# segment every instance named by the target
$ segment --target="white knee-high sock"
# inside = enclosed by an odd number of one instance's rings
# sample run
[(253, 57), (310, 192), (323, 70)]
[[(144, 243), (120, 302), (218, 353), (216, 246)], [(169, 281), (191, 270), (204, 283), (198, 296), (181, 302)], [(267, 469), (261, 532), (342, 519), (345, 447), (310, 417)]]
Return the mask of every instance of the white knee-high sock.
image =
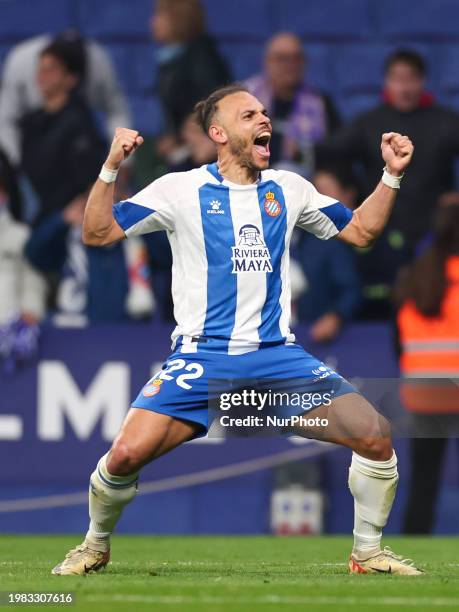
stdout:
[(354, 544), (353, 553), (362, 559), (368, 558), (379, 551), (382, 534), (382, 529), (386, 524), (395, 496), (398, 481), (397, 458), (395, 452), (388, 461), (374, 461), (353, 453), (349, 474), (349, 486), (354, 499)]
[(135, 496), (137, 491), (138, 473), (125, 476), (116, 476), (109, 473), (106, 466), (107, 453), (99, 461), (95, 470), (90, 476), (89, 497), (89, 507), (90, 525), (85, 540), (90, 548), (104, 552), (110, 547), (110, 536), (124, 508)]

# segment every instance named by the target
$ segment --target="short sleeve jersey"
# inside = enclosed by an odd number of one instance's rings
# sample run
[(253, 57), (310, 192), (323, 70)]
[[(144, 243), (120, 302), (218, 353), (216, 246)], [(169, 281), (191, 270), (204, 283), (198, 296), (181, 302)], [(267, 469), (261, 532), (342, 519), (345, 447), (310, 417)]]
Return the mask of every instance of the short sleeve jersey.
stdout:
[(128, 237), (166, 229), (173, 255), (172, 289), (177, 326), (172, 334), (173, 346), (180, 346), (183, 352), (193, 352), (209, 337), (219, 339), (222, 351), (232, 354), (240, 354), (275, 344), (294, 342), (294, 337), (289, 328), (290, 304), (289, 246), (294, 227), (300, 227), (323, 239), (331, 238), (340, 232), (352, 219), (352, 212), (336, 200), (318, 193), (314, 186), (297, 174), (287, 171), (268, 170), (261, 172), (259, 180), (250, 186), (231, 183), (220, 175), (215, 163), (188, 172), (170, 173), (153, 182), (133, 197), (114, 206), (114, 217)]

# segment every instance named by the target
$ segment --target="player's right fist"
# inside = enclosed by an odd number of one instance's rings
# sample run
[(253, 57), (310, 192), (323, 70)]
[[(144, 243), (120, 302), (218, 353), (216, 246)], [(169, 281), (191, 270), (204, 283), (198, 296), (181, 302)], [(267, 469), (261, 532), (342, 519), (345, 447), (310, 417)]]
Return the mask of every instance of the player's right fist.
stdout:
[(116, 128), (114, 138), (112, 142), (109, 154), (105, 163), (105, 166), (110, 169), (118, 169), (123, 161), (131, 155), (136, 148), (142, 144), (145, 141), (138, 131), (125, 128)]

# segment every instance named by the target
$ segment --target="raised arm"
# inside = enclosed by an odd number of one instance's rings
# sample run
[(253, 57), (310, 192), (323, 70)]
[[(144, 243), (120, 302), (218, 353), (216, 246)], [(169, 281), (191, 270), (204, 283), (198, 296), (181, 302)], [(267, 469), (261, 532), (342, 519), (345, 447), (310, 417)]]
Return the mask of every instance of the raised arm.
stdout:
[(135, 150), (139, 146), (143, 143), (143, 139), (137, 131), (124, 128), (117, 128), (107, 159), (98, 178), (91, 191), (85, 209), (82, 236), (83, 243), (89, 246), (102, 246), (122, 239), (126, 236), (123, 230), (116, 221), (113, 215), (114, 193), (114, 187), (117, 173), (123, 161), (129, 157)]
[(387, 223), (392, 210), (400, 183), (400, 178), (409, 164), (413, 155), (414, 147), (410, 139), (406, 136), (391, 132), (383, 134), (381, 145), (382, 156), (386, 164), (384, 175), (374, 191), (354, 212), (351, 220), (337, 236), (341, 240), (355, 246), (362, 247), (370, 245), (380, 234)]

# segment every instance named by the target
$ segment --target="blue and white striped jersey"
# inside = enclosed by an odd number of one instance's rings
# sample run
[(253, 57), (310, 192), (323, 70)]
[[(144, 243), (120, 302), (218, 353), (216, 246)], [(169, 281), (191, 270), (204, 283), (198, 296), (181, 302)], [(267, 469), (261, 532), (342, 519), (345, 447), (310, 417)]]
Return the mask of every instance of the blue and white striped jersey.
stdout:
[(220, 339), (221, 350), (230, 354), (241, 354), (277, 343), (295, 341), (289, 329), (290, 309), (289, 246), (294, 227), (300, 227), (323, 239), (331, 238), (344, 228), (352, 217), (352, 212), (342, 204), (317, 192), (313, 185), (295, 173), (279, 170), (263, 170), (257, 183), (250, 185), (234, 184), (220, 176), (216, 163), (186, 172), (167, 174), (149, 185), (133, 197), (114, 206), (113, 215), (128, 237), (166, 229), (173, 255), (172, 288), (176, 326), (172, 336), (173, 347), (185, 352), (193, 352), (204, 348), (207, 337)]

